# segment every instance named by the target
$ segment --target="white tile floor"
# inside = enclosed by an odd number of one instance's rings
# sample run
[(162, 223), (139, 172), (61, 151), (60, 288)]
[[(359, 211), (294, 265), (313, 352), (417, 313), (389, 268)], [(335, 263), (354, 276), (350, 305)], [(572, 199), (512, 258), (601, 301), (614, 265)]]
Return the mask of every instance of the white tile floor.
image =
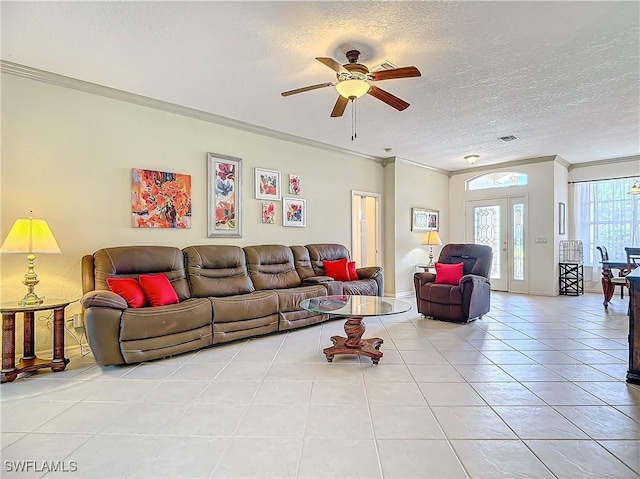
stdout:
[(89, 357), (73, 356), (67, 370), (58, 374), (44, 371), (2, 386), (2, 477), (139, 478), (476, 478), (640, 478), (640, 388), (624, 382), (628, 358), (626, 302), (616, 297), (605, 313), (598, 293), (575, 297), (539, 297), (494, 293), (491, 314), (466, 326), (422, 318), (414, 309), (406, 314), (368, 319), (365, 337), (382, 336), (384, 357), (376, 368), (368, 359), (339, 356), (329, 365), (321, 354), (331, 335), (343, 333), (341, 320), (138, 365), (100, 368)]

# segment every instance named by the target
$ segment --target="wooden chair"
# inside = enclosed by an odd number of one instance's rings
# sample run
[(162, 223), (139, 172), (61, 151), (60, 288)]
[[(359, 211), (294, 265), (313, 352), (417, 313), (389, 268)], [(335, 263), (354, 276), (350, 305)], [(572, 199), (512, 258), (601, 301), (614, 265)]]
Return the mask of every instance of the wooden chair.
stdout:
[(625, 247), (625, 251), (627, 256), (627, 265), (626, 272), (625, 276), (640, 265), (640, 247)]
[[(607, 250), (605, 246), (597, 246), (596, 248), (600, 252), (603, 270), (605, 273), (608, 269), (610, 273), (610, 280), (613, 285), (614, 290), (616, 286), (620, 286), (620, 295), (623, 300), (624, 297), (624, 288), (627, 287), (627, 282), (625, 277), (630, 271), (626, 268), (611, 268), (605, 261), (609, 261), (609, 258)], [(612, 269), (618, 269), (618, 275), (616, 276), (613, 275)], [(629, 265), (629, 258), (627, 258), (627, 262)], [(640, 247), (636, 249), (640, 251)]]

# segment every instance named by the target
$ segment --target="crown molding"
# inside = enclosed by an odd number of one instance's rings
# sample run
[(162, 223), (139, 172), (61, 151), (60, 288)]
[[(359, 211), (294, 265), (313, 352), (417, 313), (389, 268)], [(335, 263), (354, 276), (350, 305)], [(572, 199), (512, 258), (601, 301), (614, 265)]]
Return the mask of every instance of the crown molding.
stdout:
[(293, 135), (200, 110), (148, 97), (50, 72), (4, 60), (0, 60), (0, 72), (9, 74), (58, 86), (101, 96), (199, 120), (263, 136), (298, 144), (317, 148), (379, 163), (383, 163), (383, 158), (364, 154), (325, 143)]
[(551, 155), (549, 156), (539, 157), (513, 161), (502, 163), (486, 165), (478, 167), (461, 169), (448, 173), (449, 178), (456, 175), (488, 171), (492, 171), (499, 169), (511, 168), (525, 165), (549, 162), (552, 161), (557, 161), (561, 164), (568, 167), (569, 163), (557, 155)]
[[(570, 165), (569, 171), (578, 168), (597, 166), (606, 165), (611, 165), (619, 163), (633, 161), (640, 162), (640, 156), (640, 155), (633, 155), (631, 156), (614, 158), (594, 161), (574, 164)], [(639, 172), (640, 170), (640, 164), (639, 162)]]
[(421, 168), (436, 172), (445, 175), (449, 175), (450, 173), (449, 171), (440, 168), (427, 165), (411, 160), (404, 158), (399, 157), (395, 157), (395, 162), (402, 163)]

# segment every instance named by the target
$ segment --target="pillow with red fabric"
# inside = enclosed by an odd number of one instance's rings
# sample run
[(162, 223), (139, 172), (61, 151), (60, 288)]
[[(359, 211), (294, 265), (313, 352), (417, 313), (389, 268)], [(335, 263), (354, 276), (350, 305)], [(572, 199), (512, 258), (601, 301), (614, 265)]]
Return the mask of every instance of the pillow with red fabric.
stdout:
[(455, 264), (435, 263), (436, 275), (435, 284), (448, 284), (457, 286), (459, 283), (463, 275), (463, 270), (464, 262), (459, 263)]
[(129, 307), (134, 308), (139, 308), (144, 307), (147, 303), (145, 295), (138, 281), (133, 278), (107, 278), (106, 281), (110, 290), (125, 299)]
[(161, 274), (151, 275), (140, 275), (139, 278), (140, 285), (146, 296), (150, 305), (153, 306), (160, 306), (178, 303), (179, 299), (175, 290), (166, 275), (162, 273)]
[(349, 281), (350, 279), (348, 268), (348, 262), (346, 258), (340, 260), (332, 261), (323, 260), (323, 266), (326, 275), (331, 277), (338, 281)]
[(351, 261), (347, 263), (349, 276), (350, 280), (358, 280), (359, 278), (356, 269), (355, 261)]

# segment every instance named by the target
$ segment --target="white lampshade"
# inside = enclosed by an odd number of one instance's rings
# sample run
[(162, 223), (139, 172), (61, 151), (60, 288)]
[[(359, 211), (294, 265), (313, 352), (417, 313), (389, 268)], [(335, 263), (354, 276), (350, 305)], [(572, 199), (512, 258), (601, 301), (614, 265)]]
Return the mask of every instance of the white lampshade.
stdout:
[(36, 253), (49, 253), (53, 254), (62, 253), (46, 221), (30, 217), (27, 219), (17, 219), (8, 234), (0, 249), (0, 253), (25, 253), (29, 254)]
[(427, 231), (423, 238), (421, 245), (429, 245), (431, 246), (436, 245), (441, 245), (442, 243), (437, 232), (435, 231)]
[(627, 194), (634, 195), (639, 195), (640, 193), (640, 181), (635, 181), (633, 185), (629, 191), (628, 190)]
[(359, 98), (367, 93), (371, 89), (370, 84), (363, 80), (352, 79), (348, 80), (341, 81), (336, 85), (336, 89), (340, 95), (344, 97), (349, 99), (354, 98)]

